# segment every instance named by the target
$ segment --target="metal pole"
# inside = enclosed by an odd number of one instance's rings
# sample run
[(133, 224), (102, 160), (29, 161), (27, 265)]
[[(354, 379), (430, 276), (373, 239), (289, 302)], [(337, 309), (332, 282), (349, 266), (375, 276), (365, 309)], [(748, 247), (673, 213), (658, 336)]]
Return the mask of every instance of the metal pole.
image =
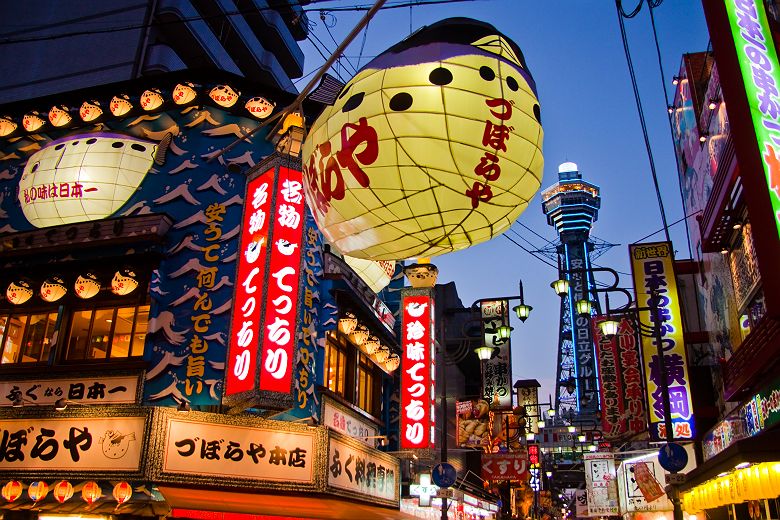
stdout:
[[(656, 343), (661, 385), (662, 399), (664, 410), (665, 439), (667, 444), (672, 443), (674, 439), (673, 425), (671, 415), (671, 408), (668, 387), (667, 370), (663, 353), (662, 340), (661, 324), (663, 320), (660, 315), (658, 305), (658, 293), (654, 290), (652, 290), (648, 302), (652, 313), (654, 325), (653, 326)], [(674, 520), (683, 520), (683, 513), (679, 496), (677, 485), (673, 483), (669, 485), (670, 493), (670, 499), (673, 505), (673, 516)], [(678, 472), (669, 472), (674, 476)]]
[[(442, 393), (440, 399), (440, 403), (442, 422), (440, 431), (441, 445), (441, 463), (447, 462), (448, 458), (447, 437), (447, 430), (448, 424), (446, 396), (447, 390), (446, 363), (445, 359), (446, 341), (446, 335), (444, 341), (441, 347), (441, 354)], [(441, 520), (447, 520), (448, 500), (446, 497), (441, 497)]]

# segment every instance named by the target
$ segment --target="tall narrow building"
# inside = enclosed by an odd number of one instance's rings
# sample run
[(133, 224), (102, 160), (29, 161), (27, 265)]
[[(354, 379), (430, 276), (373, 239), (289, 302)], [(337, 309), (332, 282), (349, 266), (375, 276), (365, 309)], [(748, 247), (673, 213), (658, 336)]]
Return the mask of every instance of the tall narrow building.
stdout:
[(590, 295), (594, 282), (590, 268), (593, 245), (589, 238), (592, 225), (597, 219), (601, 201), (599, 186), (583, 181), (576, 163), (566, 162), (559, 166), (557, 183), (542, 192), (542, 206), (549, 225), (555, 227), (560, 240), (557, 250), (559, 269), (559, 279), (566, 279), (569, 283), (568, 292), (561, 297), (557, 371), (557, 383), (555, 407), (558, 416), (568, 421), (582, 421), (595, 418), (599, 410), (598, 380), (594, 345), (590, 317), (578, 317), (575, 308), (575, 302)]

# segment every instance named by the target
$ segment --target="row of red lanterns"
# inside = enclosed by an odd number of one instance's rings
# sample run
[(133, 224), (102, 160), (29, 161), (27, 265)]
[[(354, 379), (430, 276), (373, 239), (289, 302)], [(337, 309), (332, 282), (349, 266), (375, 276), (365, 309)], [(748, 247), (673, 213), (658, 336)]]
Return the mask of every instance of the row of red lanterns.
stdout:
[[(81, 493), (83, 500), (91, 505), (103, 496), (103, 491), (96, 481), (89, 481), (84, 483)], [(52, 487), (52, 495), (61, 504), (70, 499), (74, 493), (73, 485), (65, 480), (61, 480)], [(2, 497), (9, 502), (13, 502), (23, 495), (24, 485), (18, 481), (9, 481), (2, 487)], [(28, 486), (27, 493), (32, 501), (37, 502), (44, 499), (49, 494), (49, 485), (43, 481), (35, 481)], [(129, 500), (133, 492), (132, 486), (127, 481), (121, 481), (114, 486), (112, 494), (119, 505), (123, 504)]]

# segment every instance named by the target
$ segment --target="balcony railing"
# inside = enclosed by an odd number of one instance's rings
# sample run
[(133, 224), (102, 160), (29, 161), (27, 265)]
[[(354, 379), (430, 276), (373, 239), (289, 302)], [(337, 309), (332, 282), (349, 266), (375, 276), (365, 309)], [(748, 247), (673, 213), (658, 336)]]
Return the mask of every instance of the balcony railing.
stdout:
[(780, 321), (767, 316), (760, 321), (726, 363), (724, 369), (724, 396), (727, 401), (735, 401), (745, 399), (755, 392), (758, 386), (764, 378), (776, 374), (775, 364), (780, 354)]
[(738, 170), (735, 163), (735, 150), (733, 140), (729, 134), (717, 161), (717, 170), (715, 174), (712, 190), (701, 217), (702, 251), (707, 252), (719, 252), (722, 247), (722, 240), (727, 237), (733, 226), (733, 217), (726, 211), (731, 202), (730, 198), (737, 176)]

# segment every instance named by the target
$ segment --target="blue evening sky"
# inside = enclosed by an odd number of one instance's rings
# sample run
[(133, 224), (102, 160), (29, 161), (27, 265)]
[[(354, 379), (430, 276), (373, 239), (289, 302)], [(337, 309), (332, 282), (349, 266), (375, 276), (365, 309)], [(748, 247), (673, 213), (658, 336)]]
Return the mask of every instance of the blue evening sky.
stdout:
[[(621, 40), (615, 2), (611, 0), (474, 0), (381, 10), (370, 23), (366, 36), (362, 31), (345, 53), (352, 63), (360, 65), (420, 27), (455, 15), (486, 21), (517, 42), (537, 83), (545, 135), (543, 149), (545, 161), (543, 188), (556, 182), (559, 163), (576, 161), (585, 179), (602, 187), (602, 210), (592, 232), (596, 237), (618, 245), (595, 262), (629, 274), (627, 245), (661, 228), (661, 221)], [(560, 302), (549, 286), (557, 273), (501, 235), (488, 242), (431, 260), (440, 268), (440, 282), (455, 281), (464, 306), (480, 298), (517, 295), (517, 280), (523, 279), (526, 303), (535, 307), (525, 324), (513, 319), (513, 378), (537, 378), (542, 384), (540, 398), (554, 393)], [(675, 160), (648, 9), (646, 2), (638, 16), (625, 22), (669, 223), (683, 218)], [(700, 0), (667, 0), (654, 11), (668, 93), (672, 97), (671, 77), (678, 72), (683, 54), (707, 50), (709, 41)], [(312, 33), (332, 52), (362, 16), (364, 12), (332, 11), (322, 21), (313, 8), (325, 10), (369, 5), (369, 0), (336, 0), (309, 4)], [(554, 230), (546, 224), (538, 194), (512, 228), (538, 248), (556, 237)], [(683, 223), (672, 226), (672, 237), (678, 258), (690, 257)], [(325, 63), (311, 42), (301, 42), (306, 56), (306, 75)], [(338, 69), (345, 80), (352, 76), (350, 66)], [(626, 11), (632, 10), (638, 0), (624, 0)], [(621, 286), (631, 286), (630, 275), (622, 275)], [(530, 247), (510, 230), (507, 235)], [(545, 238), (534, 236), (520, 222)], [(388, 0), (387, 6), (400, 4), (398, 0)], [(662, 232), (650, 238), (663, 241)], [(297, 83), (302, 89), (308, 78)], [(326, 56), (330, 54), (317, 44)]]

